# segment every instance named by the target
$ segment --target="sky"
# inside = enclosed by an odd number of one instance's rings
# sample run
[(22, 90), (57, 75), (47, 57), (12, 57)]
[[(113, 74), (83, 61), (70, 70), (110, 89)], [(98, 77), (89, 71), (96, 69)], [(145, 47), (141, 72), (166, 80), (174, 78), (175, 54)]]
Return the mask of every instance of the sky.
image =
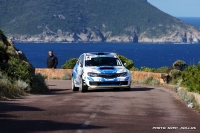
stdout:
[(175, 17), (200, 17), (200, 0), (146, 0), (150, 3), (159, 9)]

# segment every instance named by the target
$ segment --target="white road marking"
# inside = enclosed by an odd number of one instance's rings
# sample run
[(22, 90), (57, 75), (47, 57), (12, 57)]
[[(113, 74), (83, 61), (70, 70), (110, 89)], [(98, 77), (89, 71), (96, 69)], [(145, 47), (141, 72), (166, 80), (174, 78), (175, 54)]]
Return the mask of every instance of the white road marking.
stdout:
[(90, 119), (94, 119), (95, 118), (97, 114), (95, 113), (93, 113), (90, 117)]
[[(92, 113), (89, 118), (90, 119), (94, 119), (97, 115), (98, 111), (99, 113), (101, 108), (102, 107), (104, 102), (106, 99), (102, 101), (102, 105), (101, 103), (100, 105), (96, 110), (95, 112), (97, 113)], [(88, 120), (86, 121), (85, 121), (83, 125), (82, 124), (81, 128), (84, 128), (88, 126), (88, 125), (92, 122)], [(78, 133), (83, 133), (83, 130), (81, 129), (79, 129), (75, 132)]]
[(83, 127), (87, 127), (90, 123), (92, 121), (85, 121), (83, 125), (81, 126)]
[(77, 132), (75, 133), (83, 133), (83, 131), (81, 130), (77, 130)]
[(96, 112), (99, 112), (101, 107), (98, 107)]

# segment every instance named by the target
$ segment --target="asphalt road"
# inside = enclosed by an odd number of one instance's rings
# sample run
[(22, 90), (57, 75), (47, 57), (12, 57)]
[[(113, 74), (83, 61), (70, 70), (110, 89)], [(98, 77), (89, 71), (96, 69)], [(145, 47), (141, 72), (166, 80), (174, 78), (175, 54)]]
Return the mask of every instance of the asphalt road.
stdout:
[(71, 92), (71, 81), (57, 81), (49, 80), (48, 84), (51, 89), (50, 93), (45, 95), (37, 95), (25, 96), (23, 98), (0, 102), (0, 133), (37, 133), (41, 132), (62, 133), (104, 133), (158, 133), (162, 132), (167, 133), (176, 133), (180, 132), (193, 133), (200, 133), (200, 116), (196, 112), (189, 108), (169, 92), (158, 88), (151, 88), (136, 86), (133, 85), (131, 91), (129, 92), (121, 90), (119, 91), (114, 91), (110, 89), (91, 90), (87, 93), (75, 92)]

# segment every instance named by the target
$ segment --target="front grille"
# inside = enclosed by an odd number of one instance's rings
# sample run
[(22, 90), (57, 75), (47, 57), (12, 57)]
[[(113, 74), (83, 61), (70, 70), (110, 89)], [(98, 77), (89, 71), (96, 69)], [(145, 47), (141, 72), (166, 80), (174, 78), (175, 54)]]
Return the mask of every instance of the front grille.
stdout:
[(128, 85), (128, 81), (123, 81), (111, 82), (113, 81), (109, 82), (111, 81), (103, 82), (96, 82), (90, 81), (89, 84), (93, 86), (93, 85), (96, 86), (102, 86), (106, 85), (104, 86), (109, 85)]
[(119, 74), (98, 74), (98, 77), (107, 78), (114, 78), (119, 77)]

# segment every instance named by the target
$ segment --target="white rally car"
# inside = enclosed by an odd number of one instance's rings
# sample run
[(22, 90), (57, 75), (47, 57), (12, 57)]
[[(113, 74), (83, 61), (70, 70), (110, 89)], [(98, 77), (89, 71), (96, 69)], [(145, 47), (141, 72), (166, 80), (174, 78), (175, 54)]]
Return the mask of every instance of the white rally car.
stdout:
[(121, 61), (115, 53), (101, 52), (93, 52), (91, 53), (83, 53), (79, 58), (76, 64), (73, 69), (72, 74), (72, 90), (74, 91), (78, 91), (79, 89), (83, 92), (87, 91), (90, 88), (123, 88), (128, 91), (130, 90), (131, 82), (131, 78), (130, 71), (125, 68)]

